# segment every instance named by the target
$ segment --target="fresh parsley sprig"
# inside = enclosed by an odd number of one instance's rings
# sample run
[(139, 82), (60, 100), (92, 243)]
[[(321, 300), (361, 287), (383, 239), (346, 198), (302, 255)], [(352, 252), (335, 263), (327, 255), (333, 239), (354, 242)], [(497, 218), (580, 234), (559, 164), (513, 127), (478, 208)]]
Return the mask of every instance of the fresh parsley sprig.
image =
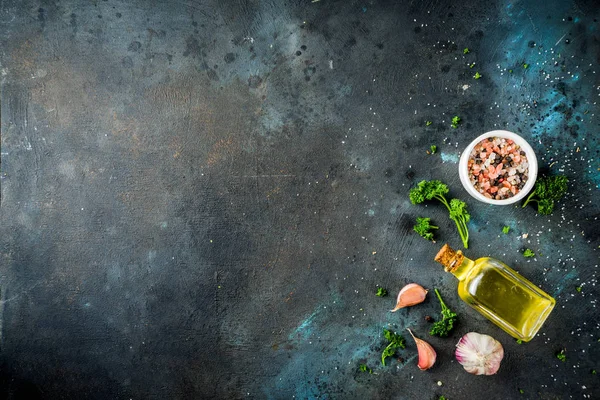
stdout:
[(360, 364), (359, 367), (359, 371), (362, 372), (369, 372), (367, 373), (371, 374), (373, 373), (371, 368), (370, 368), (365, 364)]
[(538, 213), (544, 215), (552, 214), (554, 207), (554, 202), (562, 197), (566, 193), (567, 189), (568, 179), (564, 176), (558, 176), (542, 177), (537, 180), (534, 189), (523, 205), (523, 209), (531, 202), (537, 203)]
[(384, 336), (389, 342), (388, 346), (383, 350), (381, 358), (382, 363), (385, 367), (385, 359), (392, 356), (396, 353), (396, 349), (399, 348), (405, 349), (405, 340), (402, 336), (391, 331), (387, 329), (383, 329)]
[(461, 122), (461, 118), (458, 116), (454, 116), (451, 121), (451, 127), (455, 129), (457, 129), (460, 122)]
[(528, 248), (524, 250), (523, 255), (524, 257), (529, 258), (534, 257), (535, 255), (535, 253), (530, 249)]
[(430, 330), (430, 334), (433, 336), (446, 337), (453, 328), (455, 323), (457, 319), (457, 314), (453, 312), (447, 307), (442, 298), (437, 288), (436, 287), (435, 292), (441, 305), (442, 320), (435, 322)]
[(449, 216), (455, 223), (465, 248), (468, 248), (468, 244), (469, 234), (467, 224), (470, 220), (470, 216), (467, 211), (466, 205), (463, 201), (456, 199), (452, 199), (449, 203), (445, 197), (449, 190), (447, 185), (438, 180), (424, 181), (419, 182), (416, 188), (411, 189), (409, 195), (410, 199), (413, 204), (419, 204), (427, 200), (436, 199), (446, 206), (449, 212)]
[(430, 224), (430, 218), (417, 217), (416, 221), (416, 225), (413, 226), (413, 230), (417, 233), (424, 238), (428, 240), (433, 240), (434, 236), (433, 232), (430, 231), (433, 229), (439, 229), (439, 227)]

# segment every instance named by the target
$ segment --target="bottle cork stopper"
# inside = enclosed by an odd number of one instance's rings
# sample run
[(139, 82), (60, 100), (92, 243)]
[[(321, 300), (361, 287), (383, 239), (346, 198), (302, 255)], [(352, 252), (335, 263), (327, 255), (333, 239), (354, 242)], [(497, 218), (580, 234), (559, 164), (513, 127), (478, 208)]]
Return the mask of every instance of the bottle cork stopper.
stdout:
[(435, 261), (443, 265), (446, 271), (451, 272), (455, 269), (461, 264), (464, 257), (461, 250), (456, 251), (447, 244), (445, 244), (439, 251), (435, 257)]

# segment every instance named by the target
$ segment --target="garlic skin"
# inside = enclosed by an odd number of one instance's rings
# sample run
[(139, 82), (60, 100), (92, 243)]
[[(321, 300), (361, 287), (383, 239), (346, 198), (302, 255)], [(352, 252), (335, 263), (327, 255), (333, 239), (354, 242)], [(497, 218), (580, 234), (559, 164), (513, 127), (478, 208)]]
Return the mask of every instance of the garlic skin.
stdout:
[(428, 369), (432, 367), (435, 363), (437, 356), (435, 349), (427, 342), (414, 336), (411, 330), (407, 328), (407, 329), (415, 341), (417, 346), (418, 354), (418, 365), (419, 369), (423, 371)]
[(460, 339), (456, 346), (457, 348), (455, 354), (457, 360), (464, 368), (467, 372), (477, 375), (492, 375), (497, 373), (504, 355), (502, 344), (490, 336), (473, 332), (469, 332)]
[(398, 295), (397, 299), (397, 303), (395, 307), (391, 312), (394, 312), (402, 308), (415, 305), (420, 303), (424, 301), (426, 297), (428, 291), (421, 286), (415, 283), (410, 283), (401, 289)]

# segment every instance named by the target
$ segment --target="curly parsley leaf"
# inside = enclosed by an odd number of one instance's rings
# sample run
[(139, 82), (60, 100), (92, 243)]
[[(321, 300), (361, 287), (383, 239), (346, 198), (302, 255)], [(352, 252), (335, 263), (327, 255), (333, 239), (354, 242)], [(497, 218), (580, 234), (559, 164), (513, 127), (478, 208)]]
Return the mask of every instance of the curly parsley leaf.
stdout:
[(360, 364), (359, 367), (360, 372), (369, 372), (367, 373), (371, 374), (373, 373), (371, 368), (370, 368), (365, 364)]
[(461, 122), (461, 118), (457, 116), (454, 116), (451, 121), (451, 126), (452, 128), (457, 129), (458, 128), (458, 124)]
[(442, 337), (446, 337), (454, 327), (457, 320), (457, 314), (450, 310), (443, 301), (441, 296), (439, 292), (436, 287), (435, 292), (440, 302), (442, 310), (441, 311), (442, 316), (442, 320), (435, 322), (432, 327), (430, 331), (430, 335)]
[(449, 212), (449, 216), (455, 223), (465, 248), (468, 248), (468, 241), (469, 235), (466, 223), (471, 219), (466, 208), (466, 203), (457, 199), (452, 199), (449, 204), (445, 196), (449, 191), (448, 186), (438, 180), (424, 181), (419, 182), (418, 186), (410, 190), (409, 197), (413, 204), (419, 204), (427, 200), (436, 199), (446, 206)]
[(413, 226), (413, 230), (419, 234), (419, 235), (428, 240), (433, 240), (434, 237), (433, 232), (430, 231), (433, 229), (439, 229), (438, 225), (437, 227), (430, 224), (430, 218), (426, 218), (418, 217), (416, 220), (416, 225)]
[(405, 340), (402, 336), (391, 331), (387, 329), (383, 329), (384, 336), (389, 343), (387, 347), (383, 350), (381, 360), (383, 365), (385, 366), (385, 359), (392, 356), (396, 353), (396, 349), (399, 348), (405, 349)]
[(530, 258), (535, 256), (535, 253), (530, 249), (528, 248), (524, 250), (523, 255), (525, 257)]
[(537, 180), (534, 189), (522, 206), (525, 207), (531, 202), (537, 203), (538, 213), (544, 215), (551, 214), (554, 208), (554, 202), (562, 197), (567, 192), (568, 186), (568, 180), (566, 176), (557, 175), (559, 176), (542, 177)]

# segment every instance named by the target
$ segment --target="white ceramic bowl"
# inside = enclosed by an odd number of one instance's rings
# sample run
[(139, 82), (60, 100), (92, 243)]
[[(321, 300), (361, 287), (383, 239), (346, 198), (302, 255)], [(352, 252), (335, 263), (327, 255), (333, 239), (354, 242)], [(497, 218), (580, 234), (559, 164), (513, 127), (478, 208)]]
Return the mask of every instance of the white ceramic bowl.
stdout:
[[(537, 159), (531, 146), (521, 137), (515, 133), (503, 130), (494, 130), (483, 134), (474, 139), (465, 149), (462, 154), (459, 163), (459, 176), (462, 183), (467, 192), (473, 197), (482, 202), (495, 205), (506, 205), (515, 203), (521, 200), (533, 189), (537, 176), (538, 168)], [(507, 199), (497, 200), (488, 198), (479, 193), (471, 183), (468, 176), (468, 162), (469, 156), (476, 144), (488, 137), (497, 137), (510, 139), (517, 143), (525, 153), (528, 161), (528, 179), (524, 187), (514, 196)]]

